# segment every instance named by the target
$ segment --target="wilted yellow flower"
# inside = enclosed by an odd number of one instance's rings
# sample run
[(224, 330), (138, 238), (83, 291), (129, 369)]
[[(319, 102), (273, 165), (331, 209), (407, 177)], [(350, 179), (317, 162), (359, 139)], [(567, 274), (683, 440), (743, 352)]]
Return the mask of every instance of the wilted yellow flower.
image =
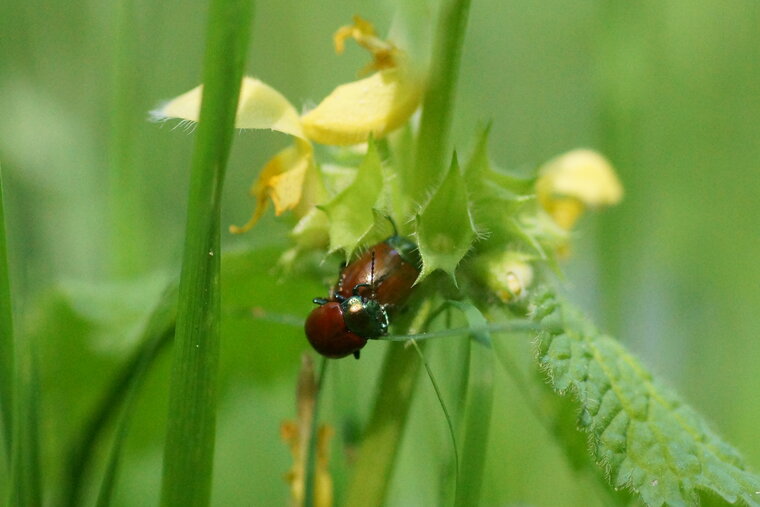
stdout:
[(373, 25), (369, 22), (356, 14), (353, 18), (353, 24), (341, 27), (336, 32), (333, 37), (336, 53), (341, 54), (345, 51), (345, 41), (352, 38), (361, 46), (371, 52), (373, 57), (373, 61), (360, 71), (361, 75), (369, 72), (399, 67), (398, 58), (404, 58), (403, 53), (390, 42), (382, 39), (378, 37)]
[[(299, 211), (299, 218), (304, 217), (312, 206), (327, 199), (319, 180), (311, 141), (328, 145), (348, 145), (366, 142), (372, 135), (376, 140), (405, 123), (420, 104), (423, 88), (422, 79), (408, 64), (404, 52), (378, 37), (370, 23), (356, 16), (352, 25), (340, 28), (334, 36), (336, 51), (342, 53), (346, 39), (352, 38), (372, 54), (373, 60), (365, 69), (378, 71), (366, 78), (339, 86), (312, 110), (300, 117), (292, 105), (280, 93), (257, 79), (246, 77), (242, 83), (235, 125), (239, 128), (272, 129), (295, 137), (294, 145), (283, 150), (268, 162), (249, 191), (258, 200), (249, 222), (241, 227), (231, 226), (231, 233), (241, 233), (253, 227), (266, 209), (267, 199), (272, 199), (277, 215), (289, 210)], [(202, 85), (169, 102), (153, 114), (156, 119), (177, 118), (194, 122), (199, 120)], [(311, 198), (307, 206), (299, 206), (306, 194)], [(304, 187), (312, 182), (318, 186), (309, 192)]]
[(599, 154), (591, 150), (579, 149), (564, 154), (546, 163), (540, 170), (536, 186), (536, 190), (538, 201), (560, 227), (566, 230), (571, 229), (586, 208), (597, 208), (617, 204), (623, 197), (623, 188), (610, 163)]
[[(295, 506), (300, 506), (304, 504), (306, 470), (308, 453), (317, 391), (312, 362), (309, 356), (304, 355), (297, 385), (297, 422), (286, 421), (280, 426), (281, 437), (289, 445), (294, 462), (291, 468), (286, 475), (286, 479), (291, 487), (291, 503)], [(333, 433), (332, 429), (325, 425), (318, 430), (314, 476), (314, 504), (318, 507), (330, 507), (333, 503), (333, 486), (328, 466), (329, 456), (329, 441)]]
[(248, 223), (241, 227), (231, 225), (229, 231), (234, 234), (245, 232), (255, 225), (266, 209), (268, 197), (273, 202), (275, 209), (275, 214), (279, 215), (285, 211), (295, 208), (301, 200), (304, 181), (309, 170), (314, 171), (313, 148), (309, 142), (298, 139), (293, 145), (282, 150), (265, 165), (259, 176), (250, 189), (249, 194), (256, 198), (256, 206)]

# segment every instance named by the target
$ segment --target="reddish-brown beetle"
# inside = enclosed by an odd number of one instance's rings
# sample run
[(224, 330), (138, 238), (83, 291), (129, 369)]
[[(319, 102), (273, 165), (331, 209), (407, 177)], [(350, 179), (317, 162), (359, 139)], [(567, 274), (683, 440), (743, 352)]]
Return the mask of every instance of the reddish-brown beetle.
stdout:
[(312, 310), (305, 322), (305, 330), (307, 338), (316, 351), (329, 358), (341, 358), (351, 354), (358, 356), (360, 350), (366, 344), (367, 339), (352, 332), (346, 327), (340, 303), (336, 301), (328, 301)]
[(345, 267), (341, 272), (338, 283), (333, 290), (333, 297), (338, 295), (348, 298), (352, 296), (355, 288), (359, 286), (359, 295), (376, 300), (379, 304), (391, 307), (402, 304), (408, 297), (419, 274), (419, 259), (416, 245), (406, 238), (395, 235), (370, 248), (358, 259)]
[(358, 359), (360, 350), (368, 339), (386, 335), (389, 323), (388, 313), (402, 304), (408, 297), (419, 274), (419, 259), (416, 245), (406, 238), (395, 235), (365, 251), (360, 258), (348, 265), (342, 270), (337, 284), (331, 291), (330, 299), (315, 299), (314, 303), (321, 305), (314, 309), (306, 320), (305, 329), (308, 340), (319, 353), (332, 358), (344, 357), (352, 353)]

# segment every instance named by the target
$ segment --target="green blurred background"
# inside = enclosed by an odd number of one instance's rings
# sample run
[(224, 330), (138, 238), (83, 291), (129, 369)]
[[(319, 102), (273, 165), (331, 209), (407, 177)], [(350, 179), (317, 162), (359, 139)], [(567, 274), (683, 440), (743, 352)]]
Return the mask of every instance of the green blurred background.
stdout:
[[(492, 120), (491, 154), (500, 167), (528, 170), (559, 153), (582, 145), (603, 151), (617, 166), (627, 194), (621, 206), (582, 222), (567, 266), (568, 291), (606, 332), (614, 333), (710, 420), (727, 439), (741, 449), (755, 469), (760, 468), (760, 339), (760, 27), (760, 4), (756, 0), (582, 1), (474, 0), (465, 47), (454, 125), (456, 147), (467, 152), (475, 126)], [(42, 372), (42, 461), (48, 504), (55, 502), (66, 472), (61, 460), (65, 446), (134, 340), (134, 333), (166, 279), (178, 272), (193, 135), (182, 128), (147, 122), (148, 110), (199, 83), (205, 31), (206, 0), (98, 1), (4, 0), (0, 5), (0, 144), (19, 334), (35, 341)], [(223, 355), (214, 501), (216, 505), (282, 505), (289, 492), (281, 477), (291, 464), (287, 447), (277, 439), (279, 422), (295, 415), (293, 395), (299, 353), (306, 348), (298, 327), (253, 321), (246, 310), (252, 306), (299, 317), (326, 286), (304, 273), (278, 282), (271, 271), (285, 239), (288, 221), (269, 218), (244, 237), (222, 237), (227, 252), (256, 248), (254, 254), (230, 255), (225, 267)], [(383, 34), (397, 9), (392, 2), (258, 2), (247, 71), (275, 87), (299, 107), (316, 103), (336, 85), (352, 79), (367, 57), (353, 46), (340, 58), (333, 53), (331, 35), (356, 12), (373, 21)], [(484, 503), (586, 504), (591, 482), (576, 479), (555, 443), (538, 427), (506, 376), (499, 389)], [(395, 505), (437, 505), (437, 482), (450, 449), (435, 399), (426, 383), (412, 411), (411, 436), (404, 445), (389, 501)], [(117, 494), (118, 505), (146, 505), (157, 501), (165, 415), (167, 364), (166, 356), (147, 384), (129, 440)], [(246, 221), (251, 204), (245, 193), (258, 168), (288, 140), (278, 134), (242, 132), (236, 137), (224, 196), (223, 224)], [(360, 365), (352, 361), (337, 362), (328, 385), (325, 418), (335, 405), (351, 417), (342, 429), (350, 434), (365, 418), (379, 355), (368, 350)]]

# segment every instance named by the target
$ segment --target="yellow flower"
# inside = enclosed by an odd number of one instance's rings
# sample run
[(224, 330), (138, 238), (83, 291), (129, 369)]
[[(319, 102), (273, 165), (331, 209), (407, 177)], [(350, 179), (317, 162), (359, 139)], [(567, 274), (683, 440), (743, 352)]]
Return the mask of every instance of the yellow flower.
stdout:
[[(328, 145), (350, 145), (366, 142), (372, 135), (376, 140), (404, 124), (418, 107), (422, 96), (423, 85), (420, 76), (411, 68), (403, 51), (378, 37), (370, 23), (356, 15), (353, 24), (339, 29), (333, 37), (337, 53), (343, 52), (346, 39), (352, 38), (372, 54), (373, 60), (364, 70), (376, 72), (368, 77), (339, 86), (312, 110), (300, 116), (292, 105), (280, 93), (257, 79), (246, 77), (242, 83), (236, 121), (237, 128), (269, 129), (285, 133), (296, 138), (294, 144), (275, 155), (264, 167), (250, 191), (257, 203), (250, 220), (242, 227), (230, 226), (231, 233), (242, 233), (253, 227), (265, 211), (269, 199), (273, 202), (276, 216), (288, 210), (296, 210), (299, 219), (303, 219), (315, 205), (327, 200), (326, 191), (320, 181), (311, 141)], [(176, 118), (194, 122), (199, 119), (202, 85), (169, 102), (153, 114), (158, 119)]]
[(536, 187), (538, 201), (560, 227), (566, 230), (571, 229), (586, 208), (596, 208), (617, 204), (623, 197), (623, 188), (610, 163), (598, 153), (583, 148), (563, 154), (548, 162), (540, 169)]

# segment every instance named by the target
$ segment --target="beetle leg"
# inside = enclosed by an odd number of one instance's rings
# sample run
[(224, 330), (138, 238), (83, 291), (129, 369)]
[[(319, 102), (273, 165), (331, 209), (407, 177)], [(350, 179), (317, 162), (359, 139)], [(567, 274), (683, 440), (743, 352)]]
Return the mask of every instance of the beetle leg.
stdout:
[(362, 284), (358, 284), (354, 286), (353, 291), (353, 295), (356, 296), (360, 296), (359, 291), (360, 288), (363, 287), (367, 287), (372, 288), (372, 286), (371, 284), (363, 283)]
[(361, 351), (357, 350), (353, 352), (353, 355), (357, 360), (360, 359), (360, 352)]
[(335, 295), (334, 293), (334, 298), (337, 302), (341, 303), (347, 299), (343, 295), (336, 293)]
[(313, 301), (313, 303), (321, 306), (329, 302), (329, 300), (324, 298), (314, 298)]

